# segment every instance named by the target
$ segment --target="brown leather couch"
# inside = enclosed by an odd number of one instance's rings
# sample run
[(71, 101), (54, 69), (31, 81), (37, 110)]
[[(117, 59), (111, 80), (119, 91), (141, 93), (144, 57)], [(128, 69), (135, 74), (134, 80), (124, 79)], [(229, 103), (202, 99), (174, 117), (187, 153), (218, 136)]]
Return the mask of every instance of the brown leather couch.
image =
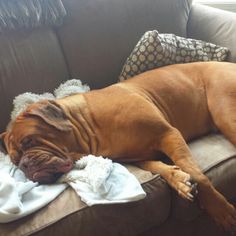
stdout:
[[(67, 15), (62, 26), (56, 28), (43, 26), (39, 28), (15, 30), (1, 33), (0, 38), (0, 118), (0, 131), (3, 131), (10, 118), (13, 98), (20, 93), (28, 91), (39, 93), (52, 90), (65, 80), (77, 77), (92, 88), (100, 88), (116, 82), (123, 63), (142, 34), (148, 30), (155, 29), (163, 33), (174, 33), (181, 36), (205, 40), (227, 47), (231, 50), (230, 61), (236, 61), (236, 14), (223, 11), (196, 4), (192, 5), (192, 0), (63, 0)], [(94, 235), (129, 236), (137, 235), (188, 236), (223, 236), (228, 235), (219, 229), (198, 206), (197, 202), (193, 203), (188, 203), (178, 197), (160, 177), (133, 167), (129, 166), (130, 171), (136, 175), (148, 196), (143, 200), (134, 203), (87, 207), (69, 187), (55, 200), (47, 206), (33, 214), (14, 222), (0, 225), (0, 236), (43, 235), (63, 235), (90, 236)], [(236, 150), (221, 134), (213, 134), (195, 141), (189, 144), (193, 154), (202, 169), (209, 177), (217, 188), (233, 203), (236, 199)]]

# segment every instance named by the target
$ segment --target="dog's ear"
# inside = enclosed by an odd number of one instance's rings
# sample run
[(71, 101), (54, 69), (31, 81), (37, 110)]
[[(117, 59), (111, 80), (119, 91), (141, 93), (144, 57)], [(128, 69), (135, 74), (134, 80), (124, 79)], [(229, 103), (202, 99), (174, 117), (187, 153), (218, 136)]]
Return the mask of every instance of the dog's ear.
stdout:
[(5, 133), (0, 134), (0, 151), (1, 151), (6, 154), (7, 154), (7, 151), (5, 143), (5, 137), (7, 132), (3, 132)]
[(44, 101), (42, 102), (37, 103), (39, 104), (32, 106), (34, 107), (29, 107), (24, 114), (24, 116), (32, 115), (37, 116), (44, 120), (47, 123), (57, 129), (61, 131), (70, 131), (72, 128), (72, 126), (70, 122), (66, 116), (61, 108), (52, 101)]

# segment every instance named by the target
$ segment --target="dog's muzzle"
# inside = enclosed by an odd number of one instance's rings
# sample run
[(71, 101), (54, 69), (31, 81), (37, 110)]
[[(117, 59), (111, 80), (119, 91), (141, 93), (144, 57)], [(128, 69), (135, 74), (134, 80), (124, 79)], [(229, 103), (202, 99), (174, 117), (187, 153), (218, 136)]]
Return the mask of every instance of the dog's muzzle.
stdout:
[(39, 182), (41, 184), (50, 184), (55, 182), (59, 177), (65, 173), (69, 172), (73, 167), (73, 163), (71, 159), (63, 155), (56, 153), (39, 149), (34, 149), (24, 152), (24, 153), (19, 163), (19, 167), (25, 174), (27, 178), (35, 182)]

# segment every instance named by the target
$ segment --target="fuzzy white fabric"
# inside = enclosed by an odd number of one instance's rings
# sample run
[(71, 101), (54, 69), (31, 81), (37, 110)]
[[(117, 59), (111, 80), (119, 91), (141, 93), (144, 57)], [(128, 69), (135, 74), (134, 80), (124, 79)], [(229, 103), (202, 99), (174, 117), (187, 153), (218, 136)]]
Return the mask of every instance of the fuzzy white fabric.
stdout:
[(28, 107), (27, 106), (33, 103), (37, 102), (41, 100), (48, 99), (55, 99), (54, 95), (50, 93), (45, 93), (41, 95), (39, 94), (35, 94), (30, 92), (26, 92), (26, 93), (21, 94), (16, 97), (15, 98), (13, 101), (13, 110), (11, 113), (11, 120), (15, 120), (18, 115), (24, 110)]
[(55, 89), (53, 94), (51, 93), (37, 94), (29, 92), (24, 93), (17, 96), (13, 101), (13, 110), (11, 114), (11, 119), (14, 120), (22, 111), (26, 109), (27, 106), (38, 101), (48, 99), (53, 100), (53, 99), (65, 97), (76, 93), (83, 93), (89, 91), (90, 89), (88, 85), (83, 85), (80, 80), (76, 79), (71, 79), (62, 84), (56, 89)]
[(75, 169), (66, 174), (62, 176), (59, 182), (65, 182), (69, 184), (78, 194), (85, 203), (90, 206), (97, 204), (106, 204), (123, 203), (140, 200), (146, 197), (146, 195), (136, 177), (129, 172), (125, 167), (117, 163), (113, 163), (110, 159), (106, 159), (102, 157), (96, 157), (92, 155), (84, 157), (75, 163)]
[[(16, 220), (32, 213), (43, 207), (54, 199), (70, 185), (74, 189), (84, 202), (90, 206), (96, 204), (120, 203), (139, 200), (145, 197), (146, 195), (136, 178), (124, 167), (107, 159), (90, 155), (76, 162), (74, 169), (62, 176), (56, 184), (52, 185), (40, 185), (29, 180), (25, 177), (24, 173), (11, 163), (9, 156), (0, 152), (0, 223), (10, 222)], [(16, 97), (13, 102), (13, 110), (11, 116), (12, 120), (29, 105), (35, 102), (46, 99), (52, 99), (64, 97), (76, 93), (80, 93), (89, 91), (89, 87), (82, 84), (80, 80), (73, 79), (66, 82), (55, 89), (54, 94), (50, 93), (39, 94), (27, 93), (22, 94)]]
[(90, 89), (88, 85), (83, 85), (80, 80), (74, 79), (70, 80), (69, 80), (62, 84), (56, 89), (54, 91), (54, 95), (56, 98), (60, 98), (68, 96), (73, 94), (80, 93), (88, 92)]

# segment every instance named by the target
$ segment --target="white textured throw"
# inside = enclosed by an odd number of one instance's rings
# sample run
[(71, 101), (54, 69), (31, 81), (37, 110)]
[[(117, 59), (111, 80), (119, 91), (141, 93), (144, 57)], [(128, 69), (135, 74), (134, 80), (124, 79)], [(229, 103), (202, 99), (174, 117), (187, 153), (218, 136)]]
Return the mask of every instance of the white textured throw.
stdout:
[(80, 160), (76, 162), (75, 169), (64, 175), (59, 181), (68, 183), (78, 194), (85, 203), (90, 206), (97, 204), (126, 203), (124, 202), (136, 201), (145, 198), (146, 194), (143, 190), (140, 184), (134, 175), (133, 175), (123, 166), (117, 163), (113, 163), (111, 160), (101, 157), (96, 157), (92, 155), (84, 157)]
[(24, 173), (11, 163), (10, 158), (6, 155), (0, 152), (0, 223), (5, 223), (13, 221), (23, 217), (32, 213), (36, 211), (46, 205), (53, 200), (63, 191), (69, 186), (65, 184), (44, 185), (40, 185), (29, 180), (25, 177)]
[[(95, 157), (91, 155), (87, 156), (76, 162), (74, 169), (62, 176), (56, 184), (50, 185), (40, 185), (29, 180), (25, 177), (24, 173), (11, 163), (9, 156), (5, 155), (0, 152), (0, 223), (10, 222), (16, 220), (32, 213), (46, 205), (54, 199), (70, 185), (87, 205), (115, 203), (121, 203), (140, 200), (146, 196), (146, 195), (137, 179), (124, 167), (120, 164), (114, 163), (111, 160), (100, 157)], [(30, 104), (43, 99), (53, 99), (70, 95), (70, 94), (80, 92), (80, 93), (88, 91), (89, 87), (82, 84), (80, 80), (73, 79), (59, 86), (54, 92), (54, 94), (46, 93), (42, 95), (27, 93), (17, 96), (13, 102), (14, 106), (11, 116), (12, 120), (23, 110)]]

